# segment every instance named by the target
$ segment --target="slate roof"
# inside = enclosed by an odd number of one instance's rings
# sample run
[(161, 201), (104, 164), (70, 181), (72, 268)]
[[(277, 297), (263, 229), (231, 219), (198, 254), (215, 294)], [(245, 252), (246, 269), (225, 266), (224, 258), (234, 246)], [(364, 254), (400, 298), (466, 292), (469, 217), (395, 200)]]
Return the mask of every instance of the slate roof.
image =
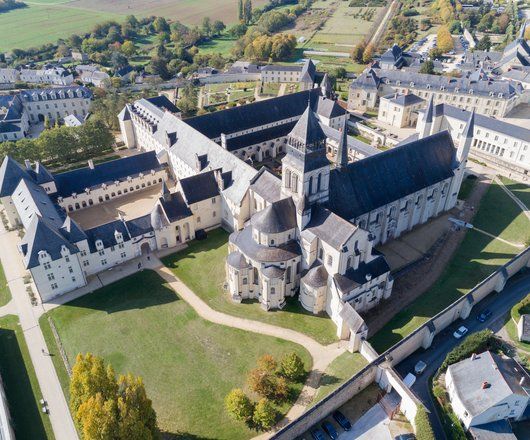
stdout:
[(287, 231), (297, 227), (295, 206), (292, 199), (290, 197), (273, 203), (252, 216), (251, 221), (251, 225), (259, 231), (263, 233), (279, 233)]
[(227, 263), (231, 266), (237, 269), (241, 269), (250, 267), (250, 265), (246, 260), (244, 256), (239, 252), (237, 251), (233, 251), (228, 255), (227, 259)]
[(90, 99), (93, 97), (92, 92), (87, 87), (81, 86), (67, 86), (65, 87), (59, 87), (39, 89), (30, 89), (21, 91), (20, 96), (23, 101), (47, 101), (57, 99), (81, 98)]
[(47, 183), (54, 181), (54, 177), (41, 162), (36, 162), (36, 164), (34, 172), (35, 179), (38, 184), (42, 184)]
[[(473, 417), (477, 416), (497, 404), (505, 398), (514, 394), (526, 396), (530, 393), (530, 377), (512, 358), (505, 358), (487, 351), (477, 355), (472, 359), (471, 357), (449, 366), (448, 371), (452, 376), (455, 392), (459, 397), (466, 411)], [(488, 381), (489, 387), (482, 389), (483, 381)], [(525, 381), (525, 387), (521, 386), (519, 382), (523, 377)]]
[(250, 182), (250, 189), (270, 203), (278, 201), (281, 199), (281, 180), (264, 166), (263, 166)]
[(517, 438), (513, 432), (512, 428), (508, 420), (504, 419), (498, 421), (475, 426), (469, 427), (469, 432), (471, 436), (474, 440), (517, 440)]
[(323, 131), (317, 118), (311, 107), (308, 105), (306, 109), (292, 130), (289, 136), (295, 138), (306, 146), (310, 145), (314, 145), (321, 141), (326, 139), (326, 135)]
[(19, 121), (22, 117), (24, 111), (22, 103), (18, 95), (0, 95), (0, 109), (3, 109), (2, 113), (0, 113), (0, 121)]
[(210, 199), (220, 195), (219, 190), (214, 171), (210, 171), (202, 173), (179, 180), (183, 195), (188, 204), (188, 205)]
[(63, 245), (73, 254), (78, 252), (77, 247), (70, 243), (59, 231), (53, 223), (39, 216), (35, 216), (28, 227), (22, 240), (21, 248), (26, 269), (31, 269), (40, 265), (38, 255), (41, 250), (46, 250), (53, 260), (62, 258), (61, 252)]
[(118, 243), (115, 236), (115, 232), (118, 232), (122, 234), (124, 242), (129, 241), (131, 237), (123, 219), (118, 219), (86, 230), (85, 233), (87, 237), (89, 248), (91, 253), (98, 252), (96, 245), (96, 240), (101, 240), (105, 249), (112, 246), (116, 246)]
[(332, 169), (330, 175), (330, 182), (329, 209), (345, 219), (352, 219), (439, 182), (452, 177), (455, 164), (455, 148), (451, 137), (447, 130), (434, 135), (399, 146), (381, 153), (349, 164), (345, 169)]
[(521, 87), (509, 81), (499, 80), (475, 80), (468, 78), (457, 78), (438, 75), (432, 75), (400, 70), (370, 69), (361, 75), (351, 83), (350, 88), (378, 88), (382, 82), (391, 86), (405, 86), (413, 89), (428, 90), (430, 89), (434, 91), (443, 89), (447, 92), (456, 93), (457, 88), (459, 94), (468, 93), (472, 90), (475, 95), (489, 96), (492, 92), (496, 99), (500, 93), (505, 100), (517, 94), (523, 93)]
[(66, 239), (72, 243), (76, 243), (88, 239), (84, 231), (71, 217), (67, 216), (61, 228), (61, 233)]
[[(347, 141), (348, 149), (356, 151), (361, 153), (365, 156), (371, 156), (379, 153), (382, 151), (374, 147), (359, 140), (351, 136), (347, 135)], [(342, 132), (321, 123), (321, 127), (325, 134), (328, 139), (331, 139), (337, 142), (342, 138)]]
[(343, 293), (347, 293), (354, 289), (363, 285), (368, 282), (367, 278), (368, 274), (372, 278), (376, 278), (391, 271), (385, 259), (382, 255), (379, 255), (369, 262), (361, 262), (357, 269), (349, 268), (344, 275), (335, 273), (334, 278), (339, 288)]
[(175, 222), (184, 218), (192, 216), (192, 213), (180, 192), (175, 192), (166, 197), (161, 197), (159, 201), (167, 217), (170, 222)]
[(23, 177), (31, 177), (25, 168), (15, 160), (9, 156), (5, 156), (0, 168), (0, 197), (11, 196)]
[(316, 103), (316, 112), (317, 114), (330, 119), (345, 115), (347, 113), (345, 109), (338, 104), (336, 100), (321, 96)]
[(268, 64), (261, 67), (261, 71), (301, 71), (303, 67), (304, 66), (290, 65), (289, 65)]
[(342, 250), (345, 244), (356, 231), (357, 231), (358, 227), (337, 215), (327, 209), (316, 206), (312, 208), (311, 219), (306, 228), (320, 239), (334, 248), (338, 250)]
[(297, 117), (303, 113), (307, 107), (308, 96), (313, 107), (321, 93), (320, 87), (310, 90), (286, 95), (271, 99), (256, 102), (242, 106), (238, 106), (228, 109), (187, 119), (186, 124), (200, 132), (212, 140), (220, 137), (222, 133), (227, 134), (255, 128), (257, 126), (269, 124), (279, 121)]
[[(43, 188), (35, 183), (32, 179), (23, 177), (14, 192), (12, 197), (19, 203), (31, 208), (33, 212), (27, 216), (31, 219), (34, 215), (38, 215), (45, 219), (56, 227), (61, 227), (64, 221), (64, 216), (58, 208), (50, 199), (48, 195)], [(29, 204), (29, 200), (27, 197), (31, 198), (32, 205)]]
[(95, 165), (93, 169), (86, 167), (55, 175), (55, 179), (59, 196), (67, 197), (74, 193), (82, 193), (87, 188), (95, 187), (104, 183), (109, 183), (126, 180), (127, 176), (135, 176), (142, 172), (146, 174), (153, 170), (158, 170), (163, 168), (156, 157), (156, 151), (150, 151), (136, 155), (110, 161)]
[(153, 97), (149, 98), (146, 98), (147, 101), (154, 105), (163, 110), (166, 110), (172, 113), (179, 113), (182, 111), (164, 95), (160, 95), (158, 96)]
[(385, 98), (394, 104), (402, 106), (408, 106), (424, 102), (424, 100), (416, 95), (412, 93), (406, 94), (401, 94), (395, 93), (384, 96), (384, 100)]
[(237, 231), (230, 234), (229, 239), (230, 243), (233, 243), (235, 247), (247, 257), (255, 261), (263, 263), (275, 263), (291, 260), (303, 254), (297, 241), (293, 240), (278, 246), (267, 246), (256, 243), (252, 236), (252, 227), (246, 227), (241, 231)]
[(270, 279), (281, 278), (283, 277), (285, 273), (285, 269), (275, 266), (269, 266), (262, 269), (261, 274), (265, 277)]
[(16, 133), (21, 131), (21, 127), (20, 126), (13, 123), (2, 121), (0, 121), (0, 133)]
[[(518, 125), (514, 125), (495, 118), (492, 118), (475, 112), (474, 119), (474, 123), (475, 127), (484, 127), (485, 129), (501, 133), (507, 136), (515, 137), (530, 143), (530, 129)], [(434, 117), (445, 116), (457, 119), (463, 122), (467, 122), (470, 118), (471, 112), (446, 104), (439, 104), (434, 107)]]
[(323, 264), (319, 264), (309, 269), (307, 273), (303, 276), (301, 280), (304, 284), (314, 288), (318, 288), (327, 285), (328, 274)]
[(226, 149), (229, 151), (234, 151), (274, 139), (287, 136), (295, 126), (296, 122), (291, 122), (284, 124), (275, 126), (246, 134), (232, 138), (226, 139)]
[(125, 224), (129, 232), (131, 237), (138, 237), (153, 232), (153, 227), (151, 223), (151, 218), (150, 214), (146, 214), (146, 215), (133, 219), (126, 221)]

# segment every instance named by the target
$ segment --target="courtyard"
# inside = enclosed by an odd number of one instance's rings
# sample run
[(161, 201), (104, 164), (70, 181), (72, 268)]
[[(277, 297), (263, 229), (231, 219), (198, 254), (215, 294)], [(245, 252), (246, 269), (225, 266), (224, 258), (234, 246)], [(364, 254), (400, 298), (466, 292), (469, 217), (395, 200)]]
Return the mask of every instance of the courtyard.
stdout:
[[(69, 216), (77, 222), (83, 229), (88, 229), (119, 219), (121, 215), (125, 220), (133, 219), (148, 214), (153, 208), (157, 200), (161, 194), (161, 184), (157, 184), (145, 189), (90, 207), (69, 213)], [(172, 183), (168, 181), (167, 184)]]
[(220, 229), (208, 232), (208, 239), (201, 241), (192, 241), (186, 249), (161, 259), (164, 264), (197, 295), (213, 309), (231, 315), (250, 319), (298, 331), (311, 337), (320, 343), (326, 345), (337, 341), (336, 332), (336, 326), (326, 314), (315, 315), (306, 311), (300, 304), (296, 297), (288, 299), (287, 305), (283, 310), (269, 311), (264, 311), (257, 301), (245, 301), (240, 304), (234, 303), (223, 289), (225, 282), (225, 260), (228, 253), (228, 233)]
[[(256, 435), (242, 423), (233, 421), (225, 414), (223, 401), (226, 394), (234, 387), (245, 388), (245, 374), (254, 367), (258, 358), (266, 352), (279, 359), (284, 353), (295, 352), (301, 356), (307, 369), (311, 368), (310, 354), (301, 346), (279, 339), (239, 330), (211, 323), (200, 318), (192, 308), (153, 271), (145, 270), (57, 308), (41, 318), (40, 323), (66, 395), (68, 396), (68, 376), (57, 347), (48, 319), (52, 321), (58, 332), (61, 344), (71, 364), (79, 352), (90, 352), (102, 357), (113, 366), (118, 373), (131, 372), (144, 378), (148, 395), (152, 399), (162, 433), (170, 438), (188, 438), (245, 439)], [(296, 386), (289, 402), (276, 408), (284, 415), (300, 391), (301, 385)]]

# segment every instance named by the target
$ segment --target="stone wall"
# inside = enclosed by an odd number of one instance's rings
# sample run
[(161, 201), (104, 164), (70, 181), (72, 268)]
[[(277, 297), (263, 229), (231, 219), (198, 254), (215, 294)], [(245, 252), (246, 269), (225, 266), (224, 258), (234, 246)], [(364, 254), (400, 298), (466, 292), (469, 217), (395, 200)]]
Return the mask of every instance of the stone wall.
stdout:
[(400, 409), (413, 425), (418, 405), (422, 404), (411, 390), (407, 387), (392, 367), (396, 365), (421, 347), (428, 349), (435, 335), (460, 318), (468, 318), (473, 306), (493, 292), (502, 292), (508, 279), (524, 268), (530, 266), (530, 248), (527, 248), (474, 287), (469, 293), (463, 296), (378, 357), (370, 344), (364, 341), (359, 352), (371, 363), (297, 419), (293, 421), (274, 434), (270, 439), (279, 440), (291, 440), (303, 433), (348, 401), (373, 382), (377, 382), (380, 387), (389, 391), (393, 388), (402, 398)]

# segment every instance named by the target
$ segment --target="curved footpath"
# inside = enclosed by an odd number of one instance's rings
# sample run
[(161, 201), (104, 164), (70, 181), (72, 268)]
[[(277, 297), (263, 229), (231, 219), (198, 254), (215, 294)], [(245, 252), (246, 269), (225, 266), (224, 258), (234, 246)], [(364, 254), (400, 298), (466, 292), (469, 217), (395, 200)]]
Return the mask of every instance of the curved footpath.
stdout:
[[(261, 322), (233, 316), (214, 310), (190, 289), (169, 269), (161, 263), (155, 270), (178, 294), (185, 301), (204, 319), (214, 323), (287, 340), (299, 344), (308, 350), (313, 360), (313, 367), (297, 400), (286, 415), (276, 426), (276, 430), (298, 417), (302, 414), (313, 399), (323, 373), (330, 363), (345, 351), (346, 342), (333, 343), (327, 346), (321, 345), (309, 336), (293, 330)], [(266, 438), (270, 435), (266, 433), (255, 438)]]

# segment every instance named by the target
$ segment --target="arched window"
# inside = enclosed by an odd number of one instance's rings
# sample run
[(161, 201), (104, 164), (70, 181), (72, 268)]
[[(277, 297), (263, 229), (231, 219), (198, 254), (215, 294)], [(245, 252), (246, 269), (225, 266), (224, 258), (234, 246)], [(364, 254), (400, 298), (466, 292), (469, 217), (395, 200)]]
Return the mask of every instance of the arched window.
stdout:
[(275, 289), (276, 288), (272, 287), (270, 289), (270, 294), (273, 295), (275, 294)]
[(347, 260), (347, 268), (353, 267), (352, 266), (352, 256), (349, 256)]
[(317, 192), (319, 192), (321, 190), (322, 176), (321, 174), (318, 175), (317, 184)]
[(291, 186), (291, 172), (288, 168), (285, 173), (285, 186), (286, 188), (290, 188)]
[(288, 267), (286, 270), (286, 283), (290, 283), (291, 281), (291, 267)]
[(313, 191), (313, 177), (312, 175), (309, 179), (309, 195), (311, 195)]

